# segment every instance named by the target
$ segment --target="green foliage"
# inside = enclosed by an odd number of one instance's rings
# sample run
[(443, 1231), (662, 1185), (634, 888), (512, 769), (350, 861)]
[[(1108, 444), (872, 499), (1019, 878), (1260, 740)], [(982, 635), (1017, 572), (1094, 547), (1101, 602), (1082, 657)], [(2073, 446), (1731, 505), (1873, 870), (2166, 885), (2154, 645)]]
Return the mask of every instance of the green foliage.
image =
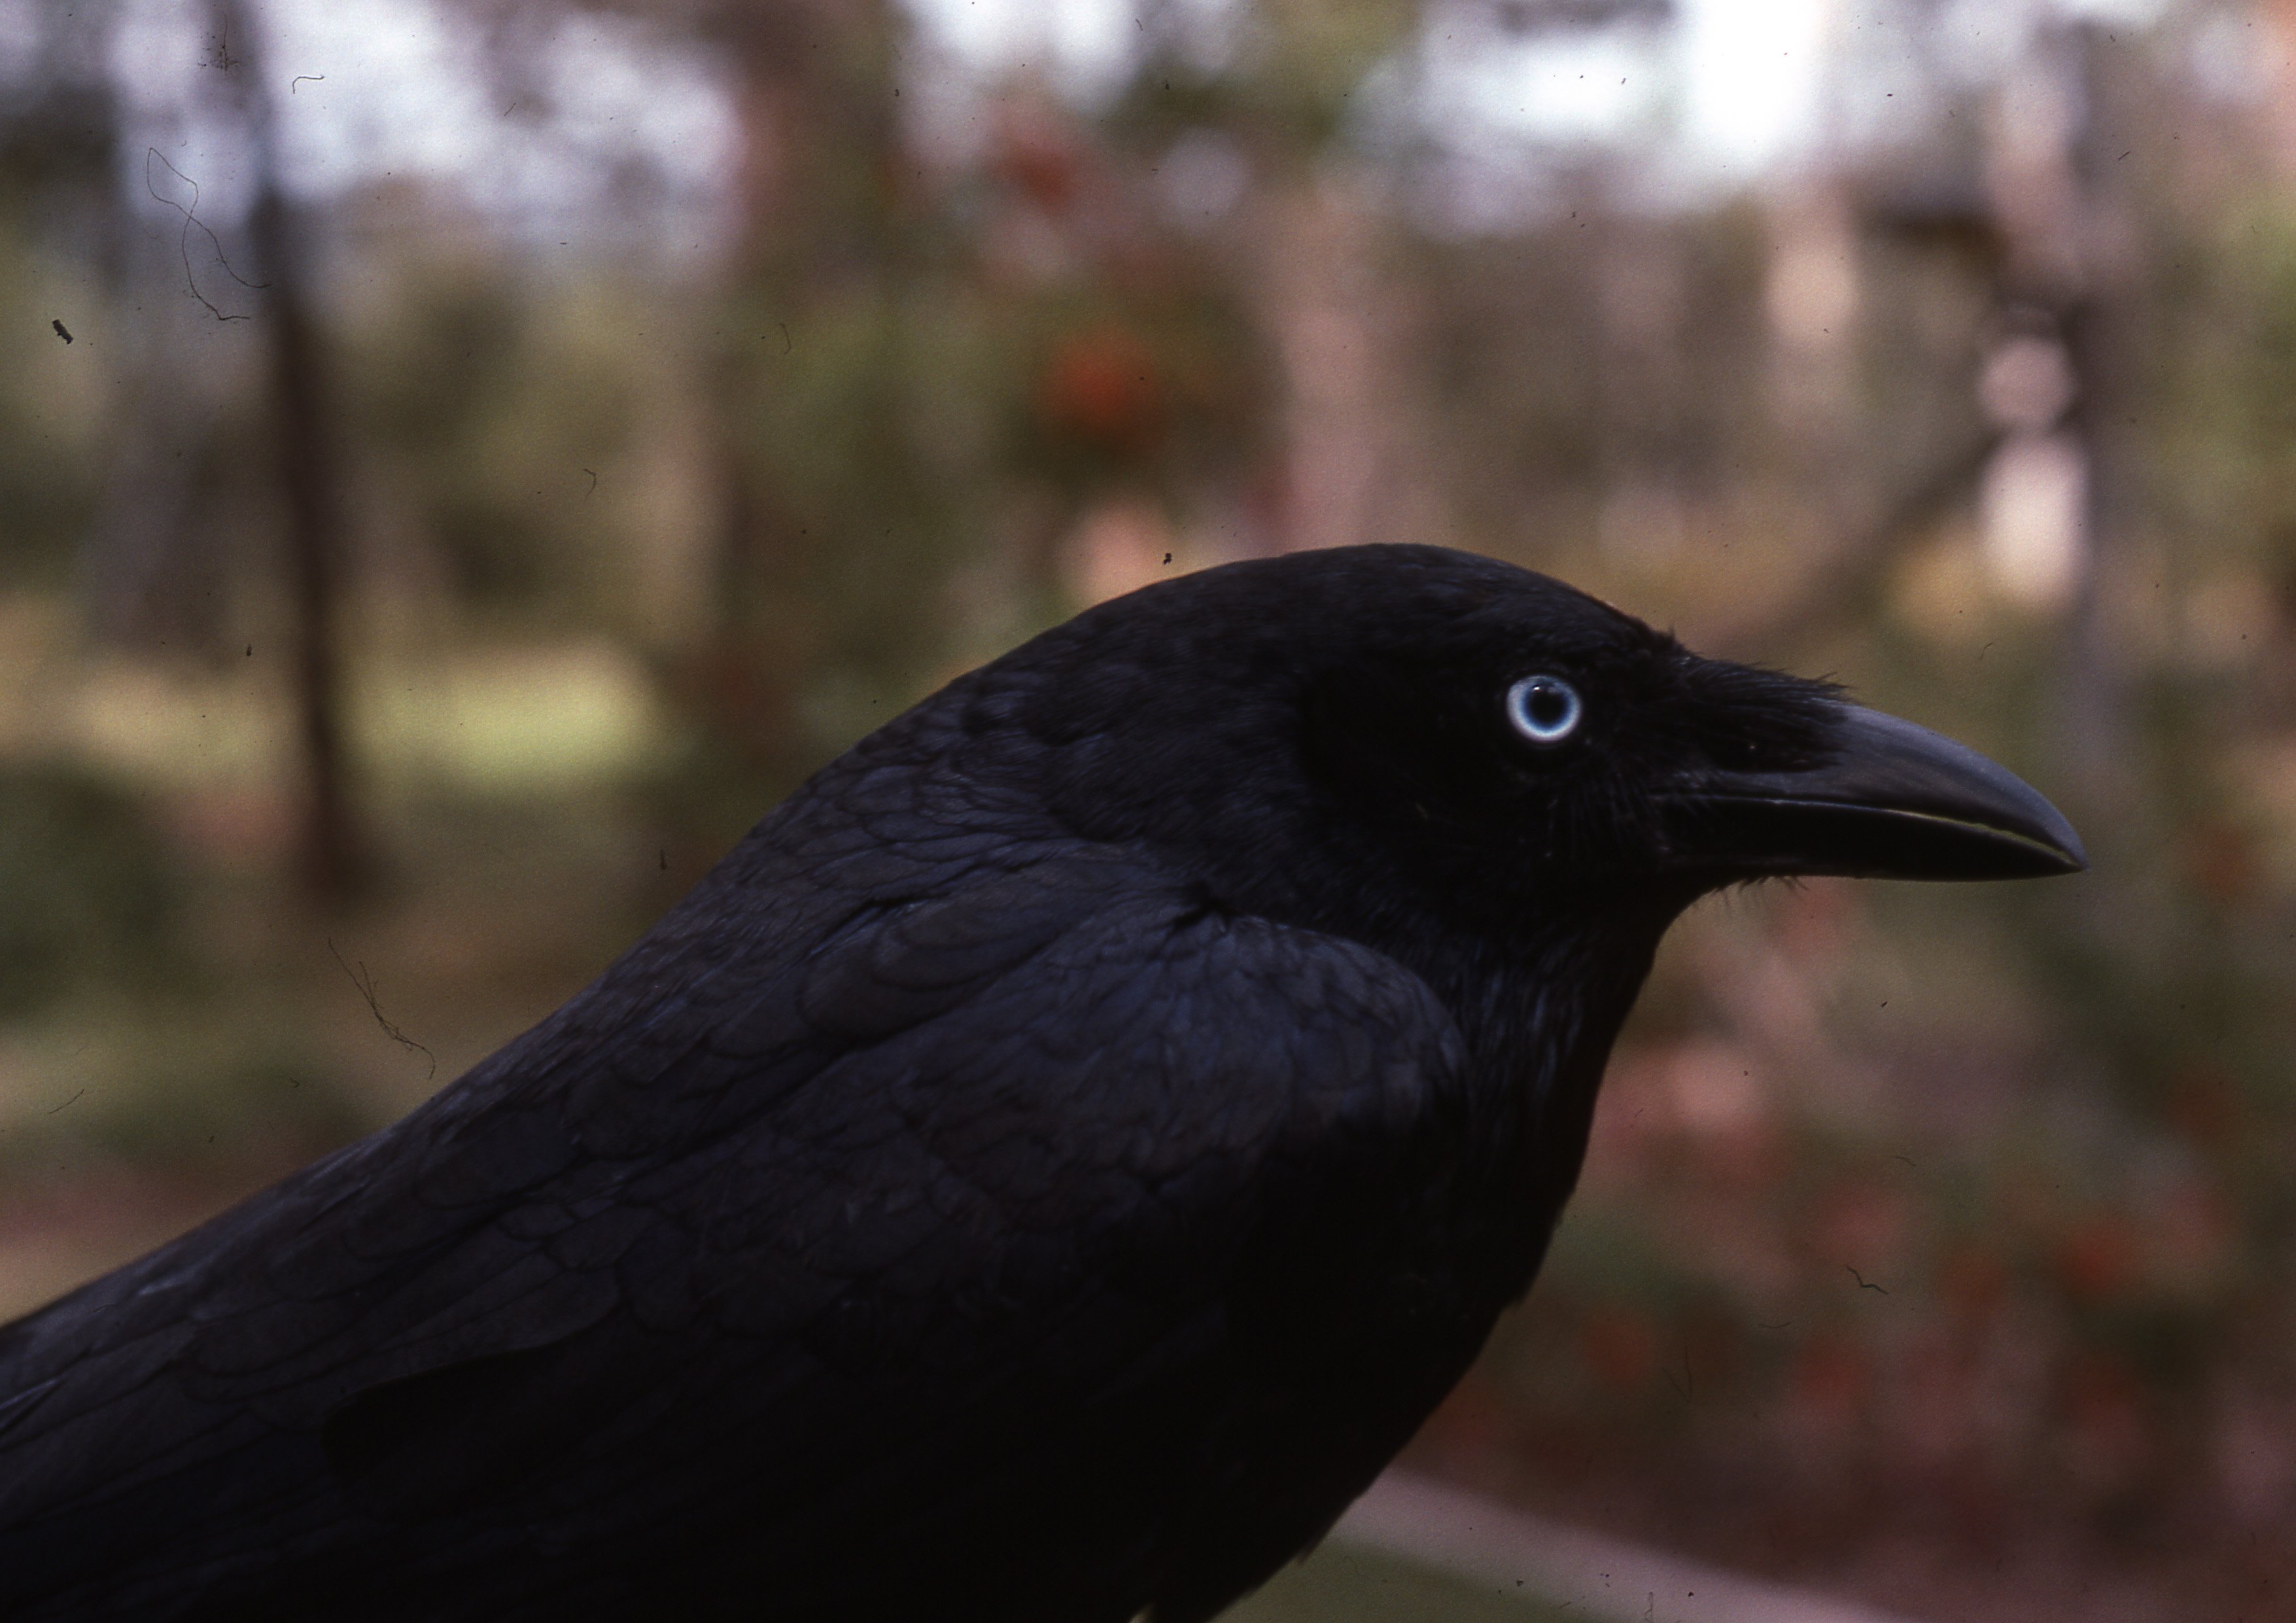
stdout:
[(613, 290), (583, 285), (526, 291), (495, 267), (414, 262), (400, 267), (401, 295), (347, 332), (342, 369), (355, 443), (383, 464), (420, 535), (447, 564), (452, 594), (488, 612), (516, 618), (610, 619), (614, 590), (588, 566), (594, 554), (627, 538), (602, 532), (585, 471), (605, 466), (629, 443), (644, 381), (641, 332), (598, 321)]
[(0, 1018), (19, 1018), (38, 1012), (85, 982), (111, 980), (148, 987), (184, 968), (175, 931), (177, 899), (173, 865), (139, 802), (98, 778), (70, 766), (12, 766), (0, 767)]

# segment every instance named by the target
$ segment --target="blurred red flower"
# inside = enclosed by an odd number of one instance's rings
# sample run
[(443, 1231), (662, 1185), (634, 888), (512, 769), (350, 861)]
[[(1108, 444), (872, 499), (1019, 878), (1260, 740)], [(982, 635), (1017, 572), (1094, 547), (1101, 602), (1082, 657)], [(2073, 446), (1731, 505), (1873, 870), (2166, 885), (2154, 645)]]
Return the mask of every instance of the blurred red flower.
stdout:
[(1165, 414), (1164, 391), (1154, 352), (1132, 332), (1113, 324), (1104, 324), (1069, 336), (1055, 349), (1040, 380), (1037, 404), (1046, 424), (1057, 433), (1118, 455), (1137, 455), (1151, 450), (1161, 434)]

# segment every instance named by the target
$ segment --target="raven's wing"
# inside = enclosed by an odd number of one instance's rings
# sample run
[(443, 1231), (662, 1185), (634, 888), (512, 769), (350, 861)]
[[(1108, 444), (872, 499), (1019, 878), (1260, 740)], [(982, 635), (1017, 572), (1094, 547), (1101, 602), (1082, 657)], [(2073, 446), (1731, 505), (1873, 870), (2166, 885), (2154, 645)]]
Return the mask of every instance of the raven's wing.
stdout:
[[(973, 1593), (1003, 1597), (1009, 1618), (1201, 1611), (1316, 1533), (1418, 1417), (1325, 1415), (1361, 1386), (1431, 1404), (1488, 1324), (1482, 1305), (1424, 1299), (1437, 1234), (1411, 1208), (1432, 1182), (1464, 1066), (1455, 1028), (1423, 982), (1362, 947), (1205, 909), (1126, 862), (1078, 857), (972, 875), (931, 899), (855, 909), (800, 961), (746, 977), (737, 964), (627, 1009), (596, 1053), (544, 1031), (417, 1115), (0, 1336), (0, 1613), (11, 1617), (621, 1617), (666, 1603), (711, 1617), (771, 1593), (776, 1617), (865, 1616)], [(1459, 1317), (1457, 1356), (1439, 1370), (1388, 1367), (1430, 1312)]]

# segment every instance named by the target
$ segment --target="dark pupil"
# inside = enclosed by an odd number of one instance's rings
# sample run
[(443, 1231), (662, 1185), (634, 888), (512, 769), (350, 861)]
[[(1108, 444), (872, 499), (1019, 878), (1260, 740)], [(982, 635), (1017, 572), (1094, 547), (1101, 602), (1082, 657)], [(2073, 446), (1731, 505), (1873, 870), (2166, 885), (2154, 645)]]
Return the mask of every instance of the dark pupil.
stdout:
[(1568, 713), (1569, 701), (1558, 685), (1548, 684), (1534, 684), (1529, 696), (1529, 710), (1533, 722), (1542, 728), (1550, 728), (1559, 724)]

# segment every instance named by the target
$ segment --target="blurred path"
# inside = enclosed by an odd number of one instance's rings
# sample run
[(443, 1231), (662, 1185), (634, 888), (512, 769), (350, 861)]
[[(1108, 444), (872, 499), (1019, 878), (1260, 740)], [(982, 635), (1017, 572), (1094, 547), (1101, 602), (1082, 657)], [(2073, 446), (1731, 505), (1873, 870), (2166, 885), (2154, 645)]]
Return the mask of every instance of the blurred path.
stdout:
[[(1620, 1623), (1909, 1623), (1908, 1619), (1852, 1603), (1730, 1573), (1676, 1555), (1532, 1517), (1463, 1490), (1401, 1471), (1390, 1471), (1350, 1509), (1332, 1535), (1338, 1551), (1318, 1555), (1317, 1563), (1356, 1549), (1382, 1553), (1476, 1586), (1489, 1594), (1522, 1596), (1521, 1616), (1553, 1615), (1562, 1606), (1571, 1617), (1620, 1619)], [(1488, 1613), (1411, 1604), (1397, 1607), (1365, 1596), (1365, 1617), (1481, 1618)]]

